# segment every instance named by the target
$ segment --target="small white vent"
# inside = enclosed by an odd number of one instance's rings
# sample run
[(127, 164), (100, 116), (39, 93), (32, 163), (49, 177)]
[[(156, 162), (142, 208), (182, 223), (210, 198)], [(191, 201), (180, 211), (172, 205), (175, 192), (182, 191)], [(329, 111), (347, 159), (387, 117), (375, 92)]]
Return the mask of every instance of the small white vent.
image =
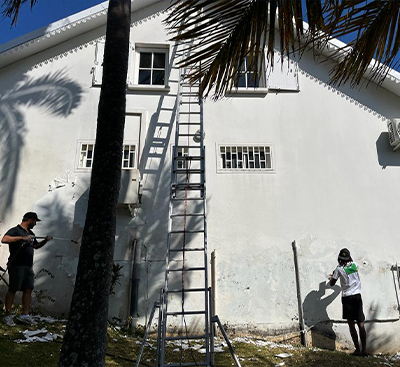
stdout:
[(400, 147), (400, 118), (395, 118), (387, 123), (390, 143), (394, 151), (398, 150)]

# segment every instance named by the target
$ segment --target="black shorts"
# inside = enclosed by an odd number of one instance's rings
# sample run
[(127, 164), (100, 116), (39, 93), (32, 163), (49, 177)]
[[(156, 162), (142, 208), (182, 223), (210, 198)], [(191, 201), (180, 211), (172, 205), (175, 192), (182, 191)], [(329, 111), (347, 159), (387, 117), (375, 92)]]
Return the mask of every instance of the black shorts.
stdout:
[(365, 320), (365, 316), (363, 312), (363, 306), (362, 301), (361, 294), (355, 294), (357, 295), (345, 296), (347, 297), (342, 297), (343, 315), (343, 319), (351, 320), (359, 322), (364, 322)]
[(33, 270), (31, 266), (13, 266), (8, 268), (9, 276), (9, 290), (13, 292), (19, 291), (23, 291), (27, 289), (34, 289), (34, 274)]

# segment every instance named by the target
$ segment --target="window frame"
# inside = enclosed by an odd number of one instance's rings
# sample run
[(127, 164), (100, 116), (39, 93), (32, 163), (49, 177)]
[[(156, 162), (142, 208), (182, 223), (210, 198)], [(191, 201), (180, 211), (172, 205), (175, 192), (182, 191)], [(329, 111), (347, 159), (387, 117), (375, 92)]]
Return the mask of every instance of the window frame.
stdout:
[[(92, 157), (92, 162), (90, 167), (82, 167), (80, 166), (81, 160), (82, 146), (85, 145), (93, 145), (93, 157), (94, 155), (95, 140), (79, 140), (77, 146), (76, 163), (75, 168), (76, 166), (76, 171), (83, 172), (91, 172), (93, 163), (93, 159)], [(134, 166), (132, 167), (123, 167), (124, 157), (124, 155), (122, 155), (121, 167), (122, 170), (127, 171), (138, 169), (138, 149), (139, 145), (138, 142), (130, 141), (124, 141), (123, 144), (123, 152), (126, 145), (133, 146), (135, 147), (135, 153), (133, 161), (134, 161)]]
[[(260, 53), (259, 58), (262, 65), (262, 73), (260, 76), (258, 81), (259, 85), (256, 87), (248, 86), (248, 75), (255, 72), (247, 69), (247, 65), (249, 56), (246, 56), (244, 61), (246, 64), (243, 75), (244, 74), (246, 78), (246, 87), (234, 86), (232, 90), (228, 95), (243, 94), (266, 94), (268, 93), (266, 73), (266, 62), (265, 57), (262, 56), (262, 53)], [(240, 67), (242, 68), (243, 63)]]
[[(128, 83), (128, 89), (133, 90), (163, 91), (170, 91), (169, 82), (169, 76), (170, 72), (169, 67), (170, 44), (135, 44), (134, 50), (133, 73), (133, 83)], [(139, 84), (140, 57), (140, 54), (144, 52), (150, 53), (154, 56), (154, 53), (164, 53), (165, 55), (164, 72), (165, 70), (164, 80), (164, 84), (156, 85), (158, 84)], [(153, 65), (151, 65), (151, 71), (153, 71)]]
[[(273, 143), (241, 143), (233, 144), (216, 144), (216, 155), (217, 173), (230, 174), (268, 174), (276, 172), (274, 159), (275, 157), (275, 151)], [(270, 161), (271, 167), (269, 168), (223, 168), (222, 157), (221, 152), (221, 148), (241, 148), (243, 153), (243, 148), (253, 148), (253, 153), (255, 148), (261, 148), (259, 147), (269, 148)], [(243, 158), (242, 161), (246, 161)]]

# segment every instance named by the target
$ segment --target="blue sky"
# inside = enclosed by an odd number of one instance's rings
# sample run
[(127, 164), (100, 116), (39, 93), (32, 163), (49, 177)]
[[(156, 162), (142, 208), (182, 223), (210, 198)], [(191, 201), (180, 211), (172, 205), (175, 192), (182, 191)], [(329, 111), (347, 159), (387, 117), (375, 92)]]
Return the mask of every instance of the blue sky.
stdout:
[[(20, 12), (17, 25), (10, 29), (11, 20), (7, 18), (0, 18), (0, 45), (13, 39), (30, 32), (48, 25), (49, 24), (86, 9), (103, 2), (105, 0), (37, 0), (37, 4), (31, 10), (29, 4), (23, 5)], [(0, 0), (1, 4), (4, 0)]]

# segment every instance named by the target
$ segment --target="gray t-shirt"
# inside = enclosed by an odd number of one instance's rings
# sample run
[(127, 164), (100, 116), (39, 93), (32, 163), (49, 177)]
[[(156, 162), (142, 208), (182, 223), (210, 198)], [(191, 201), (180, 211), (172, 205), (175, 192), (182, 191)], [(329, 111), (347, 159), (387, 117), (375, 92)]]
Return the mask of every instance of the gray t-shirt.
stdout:
[[(20, 241), (9, 243), (9, 247), (10, 255), (8, 261), (8, 267), (15, 266), (33, 266), (33, 258), (34, 250), (33, 245), (38, 242), (35, 240), (32, 242), (28, 242), (21, 240)], [(34, 236), (34, 234), (31, 230), (27, 231), (19, 225), (15, 226), (7, 231), (5, 235), (12, 236), (12, 237), (19, 236), (25, 236), (30, 235)]]
[(332, 277), (336, 280), (340, 278), (340, 282), (342, 290), (342, 297), (346, 297), (352, 295), (361, 294), (361, 284), (358, 271), (359, 269), (355, 262), (350, 262), (343, 266), (338, 265), (335, 270)]

